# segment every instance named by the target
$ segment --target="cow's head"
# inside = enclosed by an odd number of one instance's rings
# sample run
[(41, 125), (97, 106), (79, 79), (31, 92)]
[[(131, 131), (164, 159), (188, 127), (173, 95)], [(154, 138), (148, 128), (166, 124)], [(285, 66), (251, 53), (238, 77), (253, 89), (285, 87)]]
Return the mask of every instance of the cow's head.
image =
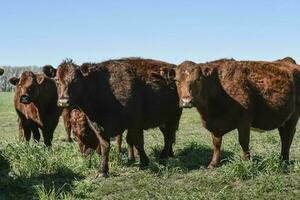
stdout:
[(70, 118), (73, 136), (74, 136), (79, 146), (81, 154), (85, 155), (89, 154), (92, 150), (98, 150), (99, 143), (97, 138), (94, 132), (90, 129), (88, 124), (84, 113), (76, 109), (75, 109), (71, 111)]
[(175, 78), (177, 87), (178, 94), (180, 99), (180, 105), (181, 107), (190, 108), (196, 106), (196, 102), (197, 103), (199, 98), (202, 93), (204, 81), (213, 73), (213, 69), (208, 67), (202, 67), (202, 66), (190, 61), (186, 61), (182, 63), (181, 63), (176, 70), (176, 74)]
[(80, 92), (80, 83), (79, 85), (80, 80), (84, 77), (86, 71), (82, 71), (81, 68), (70, 60), (65, 60), (59, 65), (57, 69), (53, 68), (53, 67), (48, 65), (43, 67), (43, 71), (48, 77), (55, 78), (58, 94), (58, 100), (57, 105), (60, 107), (68, 107), (72, 101), (72, 98), (74, 98), (74, 94)]
[(14, 77), (13, 77), (9, 79), (10, 83), (16, 86), (16, 93), (18, 93), (20, 97), (20, 102), (24, 104), (28, 104), (38, 99), (39, 91), (39, 86), (44, 83), (45, 76), (41, 74), (34, 74), (33, 72), (29, 71), (25, 71), (21, 74), (20, 78)]
[(0, 77), (4, 72), (4, 71), (1, 67), (0, 70)]

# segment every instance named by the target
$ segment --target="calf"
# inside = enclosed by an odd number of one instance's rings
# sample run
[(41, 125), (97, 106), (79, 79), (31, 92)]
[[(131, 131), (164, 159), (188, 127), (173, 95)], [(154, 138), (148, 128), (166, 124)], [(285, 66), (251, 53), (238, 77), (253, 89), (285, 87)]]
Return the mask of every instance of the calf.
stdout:
[[(87, 155), (90, 151), (91, 149), (96, 150), (97, 154), (101, 154), (100, 146), (96, 134), (93, 130), (93, 129), (89, 124), (86, 116), (84, 113), (77, 109), (73, 109), (71, 112), (70, 117), (71, 127), (73, 135), (79, 145), (80, 151), (82, 155)], [(119, 155), (121, 151), (122, 135), (121, 133), (120, 135), (116, 136), (116, 140), (117, 154)]]
[(108, 156), (110, 145), (109, 137), (115, 137), (127, 129), (128, 131), (126, 139), (130, 147), (136, 147), (139, 155), (142, 167), (148, 165), (149, 160), (144, 150), (144, 146), (143, 131), (150, 128), (159, 127), (163, 134), (165, 146), (161, 153), (161, 157), (166, 157), (173, 156), (172, 146), (175, 141), (175, 133), (177, 129), (182, 110), (179, 106), (179, 101), (175, 83), (169, 83), (160, 73), (161, 68), (174, 68), (174, 65), (159, 61), (146, 59), (134, 58), (111, 60), (100, 63), (89, 63), (79, 66), (70, 61), (65, 61), (56, 69), (49, 67), (44, 67), (44, 73), (52, 77), (55, 73), (55, 77), (57, 84), (59, 97), (58, 104), (61, 106), (75, 106), (80, 108), (86, 115), (90, 126), (96, 134), (100, 144), (102, 159), (101, 171), (102, 175), (107, 176), (108, 170)]
[(281, 155), (284, 160), (289, 160), (289, 151), (293, 138), (299, 116), (300, 104), (300, 74), (298, 66), (286, 61), (264, 62), (220, 60), (203, 64), (197, 64), (190, 62), (183, 62), (176, 70), (176, 81), (178, 93), (180, 97), (180, 105), (183, 107), (190, 107), (195, 106), (200, 114), (204, 127), (212, 133), (212, 137), (214, 148), (213, 157), (208, 167), (212, 168), (216, 167), (220, 159), (220, 151), (223, 135), (230, 131), (237, 129), (239, 134), (239, 142), (243, 150), (243, 159), (249, 159), (250, 155), (249, 150), (249, 136), (251, 127), (263, 130), (270, 130), (278, 128), (281, 140)]

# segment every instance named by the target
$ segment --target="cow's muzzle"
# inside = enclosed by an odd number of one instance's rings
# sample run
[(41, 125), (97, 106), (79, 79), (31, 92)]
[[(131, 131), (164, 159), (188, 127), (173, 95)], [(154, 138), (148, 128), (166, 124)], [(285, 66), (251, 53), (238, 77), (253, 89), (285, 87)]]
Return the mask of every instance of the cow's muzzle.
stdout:
[(69, 105), (69, 99), (65, 98), (63, 99), (59, 99), (57, 102), (57, 106), (60, 107), (68, 107)]
[(32, 101), (32, 100), (28, 94), (24, 94), (26, 95), (21, 95), (20, 99), (20, 103), (27, 104), (31, 103)]
[(195, 107), (195, 102), (193, 98), (182, 98), (180, 101), (180, 107), (185, 108), (190, 108)]

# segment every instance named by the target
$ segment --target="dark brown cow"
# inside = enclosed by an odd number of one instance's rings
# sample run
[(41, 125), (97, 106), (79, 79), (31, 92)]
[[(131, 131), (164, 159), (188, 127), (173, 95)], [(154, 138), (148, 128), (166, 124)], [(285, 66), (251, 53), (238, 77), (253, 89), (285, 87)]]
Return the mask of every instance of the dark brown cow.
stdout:
[(250, 155), (249, 150), (249, 143), (250, 127), (266, 130), (279, 129), (282, 144), (281, 153), (283, 159), (288, 161), (290, 146), (295, 132), (295, 128), (299, 117), (300, 101), (300, 73), (297, 65), (293, 65), (285, 62), (271, 62), (235, 61), (223, 60), (198, 65), (194, 63), (185, 62), (176, 69), (176, 79), (178, 92), (181, 106), (186, 107), (195, 106), (200, 114), (204, 127), (208, 129), (212, 134), (214, 148), (213, 157), (208, 167), (212, 168), (216, 167), (220, 159), (220, 151), (222, 140), (222, 136), (226, 133), (235, 129), (238, 129), (240, 144), (243, 150), (243, 159), (249, 159)]
[[(97, 154), (101, 154), (100, 146), (96, 134), (93, 130), (91, 126), (90, 126), (84, 113), (77, 109), (73, 109), (71, 112), (70, 117), (71, 127), (73, 135), (78, 143), (79, 145), (80, 150), (81, 154), (86, 155), (90, 152), (90, 149), (96, 150)], [(119, 155), (121, 151), (122, 138), (122, 134), (116, 136), (116, 140), (117, 154)]]
[[(62, 108), (61, 111), (62, 109), (61, 115), (63, 119), (65, 129), (66, 133), (66, 141), (68, 142), (72, 142), (71, 135), (71, 130), (70, 115), (70, 110), (67, 108)], [(53, 68), (52, 65), (46, 65), (42, 68)]]
[(10, 83), (16, 86), (14, 101), (15, 108), (19, 118), (19, 126), (20, 130), (19, 134), (20, 138), (24, 134), (26, 140), (29, 141), (32, 133), (35, 140), (39, 141), (40, 137), (39, 128), (41, 129), (44, 140), (45, 146), (50, 146), (53, 138), (53, 133), (58, 123), (60, 114), (60, 110), (56, 104), (58, 98), (57, 93), (55, 82), (51, 79), (41, 74), (35, 74), (30, 71), (24, 71), (19, 78), (14, 77), (10, 79)]
[(149, 160), (144, 150), (143, 130), (156, 127), (160, 128), (164, 135), (165, 146), (161, 153), (161, 157), (166, 157), (173, 156), (172, 146), (175, 141), (175, 133), (177, 129), (182, 110), (179, 106), (179, 101), (175, 83), (169, 83), (165, 78), (160, 75), (160, 68), (174, 68), (175, 65), (170, 64), (159, 61), (136, 58), (128, 58), (130, 59), (111, 60), (96, 64), (87, 63), (80, 67), (70, 61), (63, 62), (57, 69), (47, 67), (43, 69), (46, 75), (52, 76), (56, 74), (59, 98), (58, 104), (62, 106), (78, 106), (87, 116), (87, 120), (98, 138), (101, 146), (102, 162), (101, 171), (102, 175), (107, 176), (108, 170), (108, 156), (110, 145), (109, 137), (114, 137), (127, 129), (128, 131), (126, 139), (130, 147), (135, 146), (140, 157), (141, 166), (148, 166)]
[(0, 70), (0, 77), (4, 72), (4, 71), (1, 67)]

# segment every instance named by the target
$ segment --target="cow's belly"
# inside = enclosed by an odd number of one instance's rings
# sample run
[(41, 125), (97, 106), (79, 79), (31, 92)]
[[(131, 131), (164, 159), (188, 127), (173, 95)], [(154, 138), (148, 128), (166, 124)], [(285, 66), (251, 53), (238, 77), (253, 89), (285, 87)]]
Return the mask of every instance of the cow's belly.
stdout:
[(225, 115), (223, 116), (210, 118), (206, 119), (203, 116), (202, 119), (202, 123), (205, 128), (211, 132), (215, 134), (223, 135), (237, 128), (237, 118), (236, 120), (235, 116), (229, 116)]
[(270, 114), (271, 115), (264, 114), (260, 116), (255, 117), (252, 123), (251, 127), (258, 130), (272, 130), (280, 127), (289, 119), (292, 114), (292, 113), (283, 115), (272, 114), (274, 115)]
[(280, 127), (291, 117), (294, 112), (295, 108), (294, 105), (288, 105), (280, 109), (276, 110), (272, 110), (268, 108), (264, 107), (260, 107), (260, 108), (254, 111), (254, 115), (251, 127), (258, 129), (265, 130), (270, 130), (275, 129)]

